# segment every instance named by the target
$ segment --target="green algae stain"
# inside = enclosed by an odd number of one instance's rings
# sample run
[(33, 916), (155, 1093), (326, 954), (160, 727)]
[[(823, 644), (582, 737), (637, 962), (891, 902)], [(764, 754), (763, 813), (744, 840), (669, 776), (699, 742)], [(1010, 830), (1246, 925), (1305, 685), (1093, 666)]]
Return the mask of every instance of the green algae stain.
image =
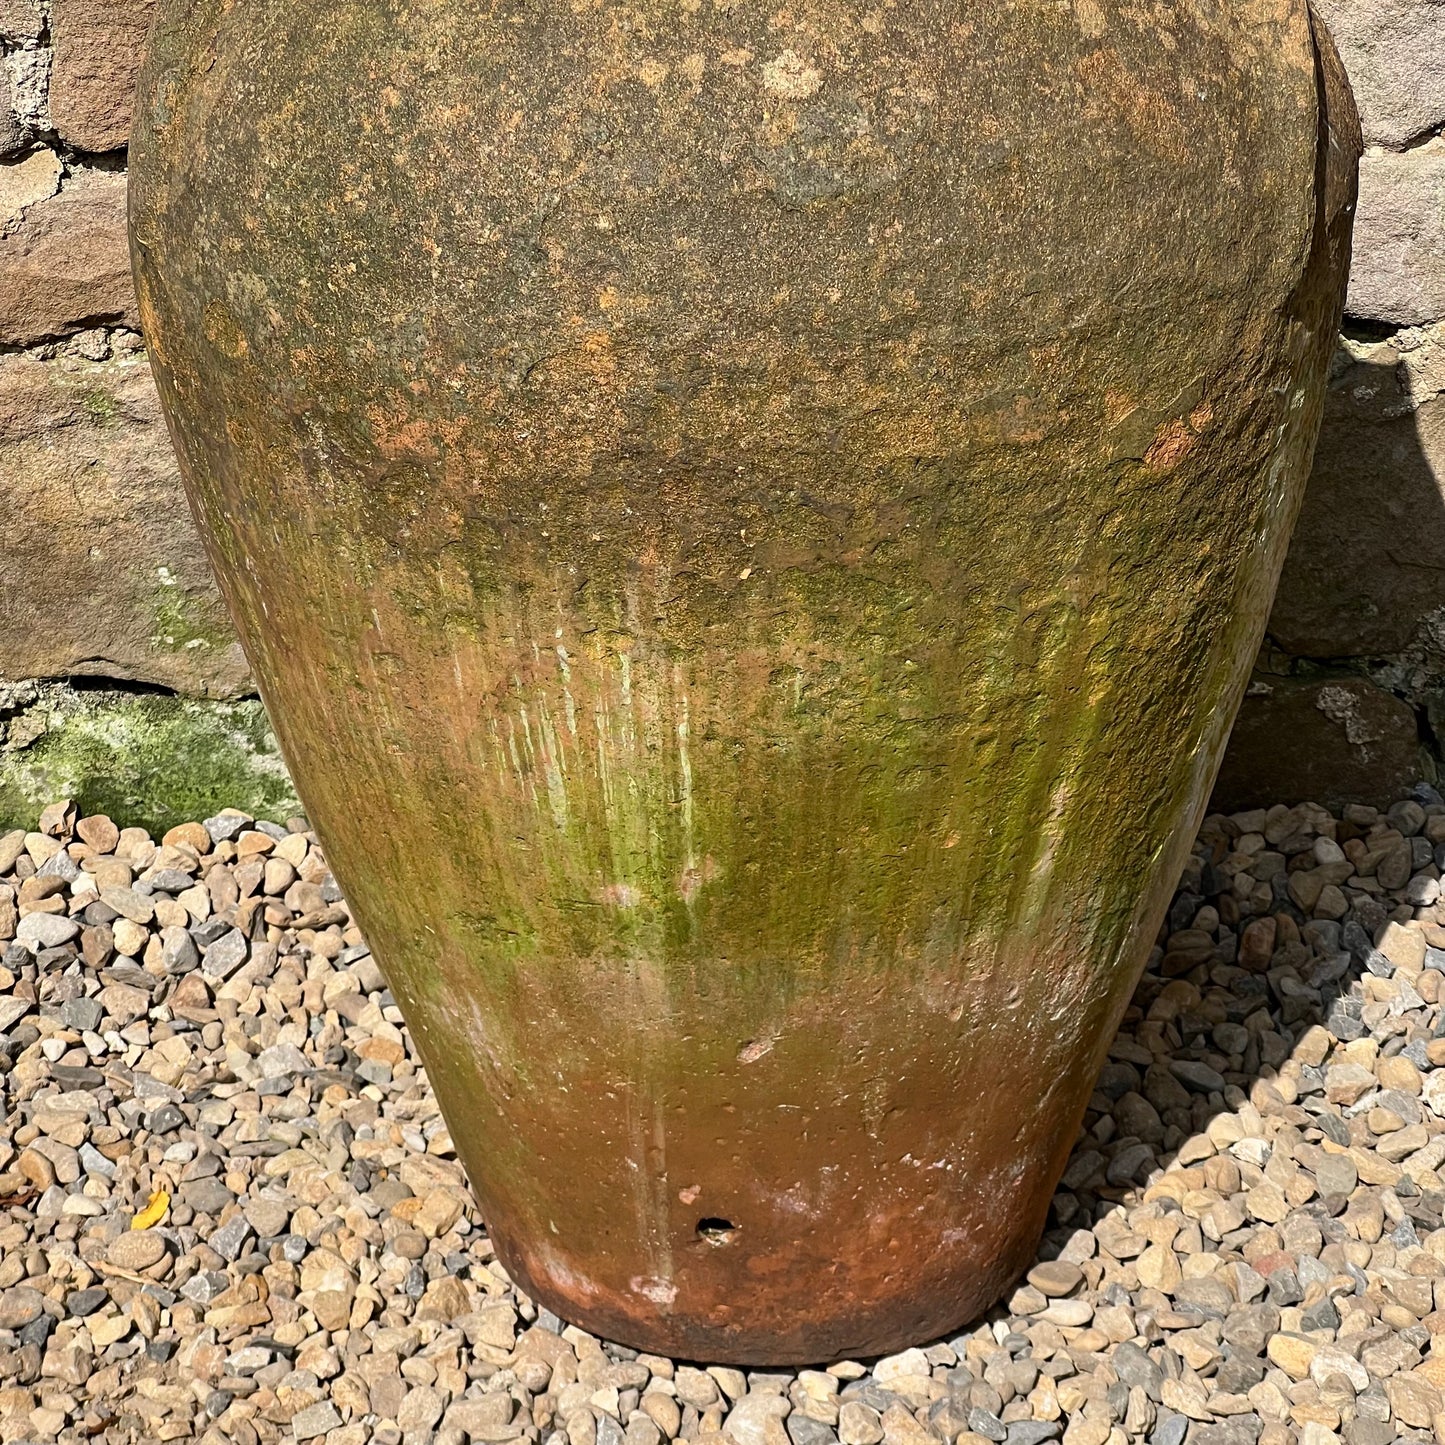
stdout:
[(229, 648), (234, 640), (234, 634), (223, 612), (215, 601), (183, 587), (169, 570), (161, 567), (158, 584), (153, 591), (150, 604), (151, 622), (150, 644), (154, 649), (175, 652), (203, 650), (217, 651)]
[(279, 822), (301, 811), (260, 702), (252, 700), (230, 703), (203, 702), (170, 695), (60, 689), (49, 693), (25, 713), (23, 730), (10, 721), (10, 735), (37, 734), (27, 745), (0, 748), (0, 827), (33, 826), (43, 805), (61, 797), (74, 797), (83, 813), (107, 813), (121, 826), (142, 826), (157, 836), (181, 821), (202, 818), (230, 805)]
[(81, 406), (86, 415), (96, 427), (109, 428), (117, 425), (120, 420), (120, 409), (115, 397), (101, 388), (87, 389), (80, 396)]

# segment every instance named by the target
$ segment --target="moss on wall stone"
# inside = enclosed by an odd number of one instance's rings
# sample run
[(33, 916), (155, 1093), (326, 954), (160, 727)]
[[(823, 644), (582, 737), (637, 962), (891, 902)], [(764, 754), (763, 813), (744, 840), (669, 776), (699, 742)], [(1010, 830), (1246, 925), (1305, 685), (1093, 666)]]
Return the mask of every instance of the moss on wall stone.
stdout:
[(34, 354), (0, 356), (0, 514), (4, 519), (0, 561), (0, 680), (83, 677), (132, 682), (201, 697), (233, 699), (252, 693), (247, 667), (213, 580), (184, 498), (150, 371), (133, 333), (95, 331), (50, 360)]
[(208, 816), (229, 805), (279, 822), (301, 810), (260, 702), (253, 699), (222, 703), (185, 698), (163, 692), (145, 693), (32, 682), (0, 687), (0, 827), (33, 826), (43, 805), (62, 796), (76, 799), (83, 813), (107, 813), (121, 826), (142, 826), (157, 835), (180, 821)]

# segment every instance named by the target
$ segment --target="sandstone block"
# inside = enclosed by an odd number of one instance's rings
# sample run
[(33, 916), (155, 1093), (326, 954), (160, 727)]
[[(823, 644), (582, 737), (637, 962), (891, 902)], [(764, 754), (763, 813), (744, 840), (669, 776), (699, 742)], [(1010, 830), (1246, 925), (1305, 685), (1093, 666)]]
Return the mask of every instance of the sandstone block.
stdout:
[(0, 343), (23, 347), (105, 323), (139, 327), (126, 235), (126, 177), (102, 172), (82, 172), (72, 177), (58, 194), (30, 208), (18, 228), (0, 240)]
[(50, 108), (55, 127), (66, 142), (82, 151), (103, 152), (127, 145), (133, 113), (133, 99), (143, 47), (155, 9), (155, 0), (52, 0), (51, 30), (54, 42), (54, 58), (50, 86)]
[(104, 364), (69, 362), (46, 364), (21, 355), (0, 359), (0, 510), (7, 542), (0, 554), (0, 678), (53, 677), (87, 674), (155, 683), (193, 694), (231, 697), (247, 689), (246, 668), (218, 597), (182, 491), (147, 363), (141, 357)]
[(1445, 124), (1445, 12), (1438, 0), (1316, 0), (1316, 7), (1327, 22), (1349, 76), (1359, 110), (1365, 143), (1401, 148)]
[(0, 159), (9, 158), (23, 149), (26, 143), (26, 131), (14, 109), (9, 78), (4, 66), (0, 64)]
[(1363, 677), (1320, 680), (1268, 679), (1256, 684), (1239, 711), (1211, 804), (1213, 810), (1231, 812), (1268, 803), (1313, 801), (1334, 809), (1354, 801), (1382, 807), (1400, 798), (1422, 775), (1419, 730), (1412, 708)]
[(0, 0), (0, 38), (13, 44), (21, 44), (38, 40), (44, 30), (44, 19), (37, 0)]
[(1445, 318), (1445, 140), (1401, 154), (1382, 151), (1367, 152), (1361, 159), (1358, 208), (1354, 226), (1353, 261), (1346, 310), (1350, 316), (1408, 326), (1419, 325)]

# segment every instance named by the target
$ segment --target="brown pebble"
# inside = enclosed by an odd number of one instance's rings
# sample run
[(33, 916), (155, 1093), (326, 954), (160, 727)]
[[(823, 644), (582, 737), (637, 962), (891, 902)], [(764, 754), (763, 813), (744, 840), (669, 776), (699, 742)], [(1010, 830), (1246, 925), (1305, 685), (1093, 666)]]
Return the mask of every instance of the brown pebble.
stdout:
[(119, 842), (120, 830), (107, 815), (99, 814), (82, 818), (76, 826), (76, 831), (81, 840), (96, 854), (110, 854)]
[(130, 1230), (118, 1236), (110, 1245), (107, 1251), (107, 1259), (114, 1266), (136, 1272), (143, 1272), (158, 1264), (167, 1253), (167, 1243), (164, 1236), (151, 1230)]
[(109, 924), (99, 924), (85, 927), (82, 931), (80, 940), (82, 957), (91, 968), (98, 969), (106, 964), (114, 952), (114, 937)]
[(51, 838), (68, 838), (74, 833), (78, 810), (73, 800), (64, 800), (47, 806), (40, 814), (39, 823), (39, 832)]
[(1046, 1296), (1055, 1298), (1069, 1295), (1083, 1283), (1083, 1274), (1079, 1267), (1064, 1260), (1042, 1261), (1027, 1272), (1028, 1283)]
[(177, 825), (165, 833), (162, 840), (163, 846), (188, 848), (200, 857), (210, 852), (212, 845), (210, 834), (202, 824), (195, 822), (188, 822)]

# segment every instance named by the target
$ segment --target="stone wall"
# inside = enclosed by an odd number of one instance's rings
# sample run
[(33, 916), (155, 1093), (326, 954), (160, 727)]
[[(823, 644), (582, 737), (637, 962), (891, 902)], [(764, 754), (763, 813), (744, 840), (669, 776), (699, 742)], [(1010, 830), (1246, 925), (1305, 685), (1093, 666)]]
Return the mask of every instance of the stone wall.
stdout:
[[(250, 687), (182, 496), (139, 335), (125, 240), (125, 160), (134, 76), (155, 0), (0, 0), (0, 692), (0, 825), (65, 791), (124, 811), (149, 796), (151, 824), (163, 823), (168, 806), (191, 815), (205, 796), (283, 811), (292, 805)], [(1253, 684), (1238, 723), (1218, 792), (1222, 803), (1386, 801), (1438, 771), (1445, 734), (1445, 137), (1445, 0), (1320, 0), (1355, 84), (1367, 141), (1348, 316), (1313, 478)]]
[(281, 813), (296, 808), (214, 583), (188, 511), (140, 337), (126, 241), (126, 152), (136, 71), (154, 0), (0, 0), (0, 592), (0, 825), (26, 820), (45, 799), (70, 793), (133, 822), (150, 810), (152, 823), (225, 800)]

